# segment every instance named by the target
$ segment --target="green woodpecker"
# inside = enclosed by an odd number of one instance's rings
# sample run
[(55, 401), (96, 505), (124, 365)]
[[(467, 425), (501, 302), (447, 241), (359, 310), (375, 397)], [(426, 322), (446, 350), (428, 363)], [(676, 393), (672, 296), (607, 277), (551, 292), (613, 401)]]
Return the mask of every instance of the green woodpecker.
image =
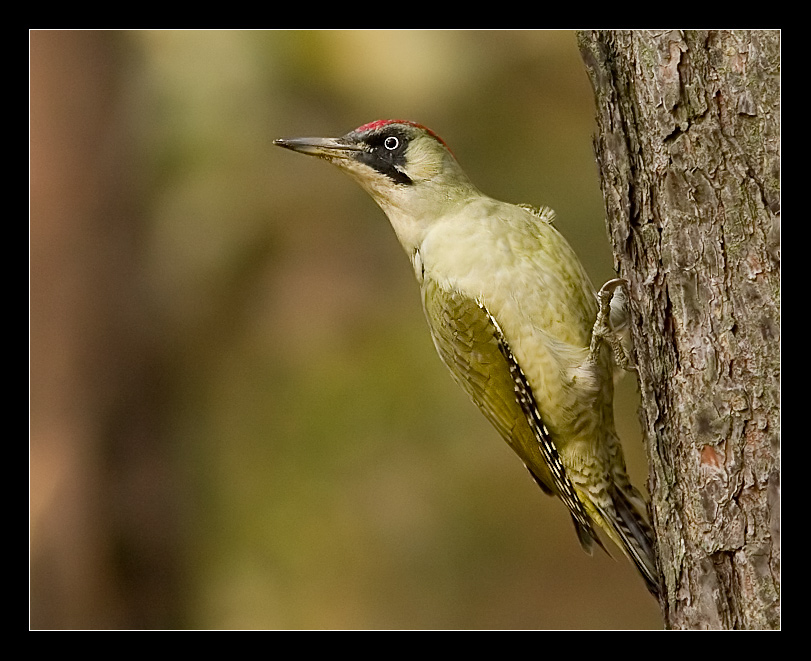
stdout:
[(353, 177), (383, 209), (412, 264), (421, 289), (424, 310), (437, 351), (455, 379), (514, 450), (543, 491), (561, 499), (571, 513), (581, 545), (589, 553), (594, 542), (603, 547), (597, 532), (601, 530), (635, 563), (652, 593), (658, 594), (660, 584), (645, 501), (630, 483), (613, 419), (613, 359), (620, 351), (609, 321), (612, 293), (621, 280), (610, 281), (597, 296), (583, 267), (567, 241), (552, 227), (553, 211), (503, 203), (481, 193), (468, 178), (443, 140), (423, 126), (403, 120), (382, 120), (363, 125), (340, 138), (295, 138), (275, 140), (276, 145), (328, 160)]

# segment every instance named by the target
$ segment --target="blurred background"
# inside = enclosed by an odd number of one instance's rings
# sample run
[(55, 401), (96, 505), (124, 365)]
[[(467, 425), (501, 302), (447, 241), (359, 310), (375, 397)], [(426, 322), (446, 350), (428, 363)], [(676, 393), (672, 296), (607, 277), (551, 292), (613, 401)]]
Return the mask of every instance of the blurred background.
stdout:
[[(451, 380), (429, 338), (411, 268), (384, 215), (355, 183), (328, 164), (272, 146), (277, 136), (337, 136), (376, 118), (406, 118), (428, 125), (445, 139), (482, 191), (507, 201), (549, 205), (597, 285), (613, 275), (592, 148), (593, 99), (572, 31), (31, 31), (30, 35), (30, 499), (30, 624), (31, 628), (534, 629), (660, 628), (659, 609), (627, 560), (582, 553), (565, 507), (541, 493), (511, 451)], [(617, 420), (634, 480), (643, 487), (645, 470), (633, 377), (619, 387)]]

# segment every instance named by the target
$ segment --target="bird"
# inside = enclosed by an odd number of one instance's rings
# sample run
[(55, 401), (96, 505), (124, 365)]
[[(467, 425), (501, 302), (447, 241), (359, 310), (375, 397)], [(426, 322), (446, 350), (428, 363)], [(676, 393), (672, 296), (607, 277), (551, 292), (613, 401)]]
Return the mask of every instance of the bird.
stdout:
[(578, 256), (554, 226), (555, 214), (550, 208), (502, 202), (483, 194), (469, 178), (444, 140), (427, 127), (412, 121), (387, 119), (366, 123), (340, 137), (300, 137), (275, 139), (274, 145), (329, 161), (354, 179), (383, 210), (410, 261), (420, 288), (423, 307), (435, 348), (453, 377), (520, 459), (542, 491), (561, 500), (570, 513), (581, 547), (590, 555), (595, 545), (608, 552), (600, 534), (609, 539), (633, 562), (653, 596), (661, 595), (661, 582), (646, 501), (628, 478), (621, 444), (615, 429), (613, 409), (614, 372), (630, 365), (617, 328), (624, 314), (613, 293), (623, 290), (624, 281), (615, 277), (596, 292)]

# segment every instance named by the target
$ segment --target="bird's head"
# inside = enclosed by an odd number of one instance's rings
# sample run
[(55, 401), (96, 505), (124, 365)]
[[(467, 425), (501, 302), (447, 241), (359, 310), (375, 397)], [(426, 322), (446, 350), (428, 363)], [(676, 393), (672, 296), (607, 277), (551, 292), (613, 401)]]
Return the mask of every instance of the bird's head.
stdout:
[(275, 140), (275, 145), (328, 160), (352, 176), (377, 202), (395, 223), (394, 216), (405, 214), (415, 219), (427, 213), (437, 213), (441, 207), (470, 195), (475, 189), (442, 139), (429, 129), (413, 122), (401, 120), (380, 120), (361, 126), (339, 138), (284, 138)]

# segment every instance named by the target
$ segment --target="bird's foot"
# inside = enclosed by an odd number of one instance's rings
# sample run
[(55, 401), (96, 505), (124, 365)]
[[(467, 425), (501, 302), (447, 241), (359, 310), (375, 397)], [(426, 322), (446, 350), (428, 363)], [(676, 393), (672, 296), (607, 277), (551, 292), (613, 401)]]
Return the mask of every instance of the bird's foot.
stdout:
[(590, 361), (597, 361), (602, 342), (605, 342), (611, 349), (614, 360), (617, 366), (628, 371), (636, 371), (636, 366), (633, 362), (629, 351), (625, 346), (619, 333), (612, 327), (610, 319), (611, 309), (611, 303), (617, 288), (628, 284), (624, 278), (615, 278), (608, 281), (602, 286), (597, 295), (599, 308), (593, 329), (589, 355)]

